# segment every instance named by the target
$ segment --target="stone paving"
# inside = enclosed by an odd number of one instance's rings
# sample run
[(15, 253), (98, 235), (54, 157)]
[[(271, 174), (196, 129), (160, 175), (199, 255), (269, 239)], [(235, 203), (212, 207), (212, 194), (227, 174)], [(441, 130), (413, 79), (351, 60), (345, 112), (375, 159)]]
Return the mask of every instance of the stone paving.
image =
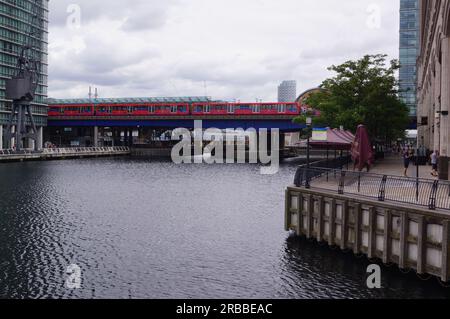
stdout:
[[(377, 200), (382, 193), (383, 175), (387, 175), (388, 177), (385, 183), (384, 196), (386, 201), (393, 201), (408, 204), (418, 205), (424, 207), (429, 207), (433, 193), (433, 188), (435, 185), (435, 207), (443, 209), (450, 210), (450, 183), (447, 181), (440, 181), (437, 186), (434, 184), (437, 179), (431, 175), (431, 166), (419, 166), (419, 173), (420, 181), (418, 184), (416, 178), (416, 166), (412, 163), (408, 171), (409, 179), (403, 176), (404, 170), (402, 157), (393, 156), (377, 162), (371, 169), (370, 174), (366, 174), (364, 170), (362, 175), (357, 171), (353, 171), (351, 165), (345, 176), (343, 188), (344, 194), (349, 195), (361, 196)], [(312, 188), (326, 189), (337, 193), (340, 187), (341, 178), (340, 174), (331, 173), (322, 175), (311, 182)]]

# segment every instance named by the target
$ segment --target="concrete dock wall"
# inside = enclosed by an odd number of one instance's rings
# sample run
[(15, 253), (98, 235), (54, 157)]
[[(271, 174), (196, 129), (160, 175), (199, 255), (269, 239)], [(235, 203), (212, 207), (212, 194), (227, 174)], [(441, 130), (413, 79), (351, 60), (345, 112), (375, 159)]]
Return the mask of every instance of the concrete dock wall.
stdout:
[(69, 159), (74, 158), (101, 157), (130, 155), (130, 149), (127, 147), (94, 147), (90, 148), (67, 148), (45, 149), (40, 152), (36, 152), (29, 150), (25, 150), (18, 152), (11, 150), (4, 150), (0, 151), (0, 162), (36, 161), (43, 160)]
[(331, 246), (338, 246), (343, 250), (350, 249), (356, 254), (363, 254), (370, 258), (377, 258), (386, 264), (393, 263), (397, 265), (402, 269), (414, 269), (419, 274), (428, 274), (439, 277), (444, 282), (450, 281), (450, 254), (449, 250), (450, 230), (450, 215), (444, 212), (433, 211), (409, 206), (356, 198), (315, 190), (311, 190), (295, 187), (289, 187), (286, 191), (286, 203), (285, 226), (286, 231), (294, 231), (297, 235), (327, 243)]

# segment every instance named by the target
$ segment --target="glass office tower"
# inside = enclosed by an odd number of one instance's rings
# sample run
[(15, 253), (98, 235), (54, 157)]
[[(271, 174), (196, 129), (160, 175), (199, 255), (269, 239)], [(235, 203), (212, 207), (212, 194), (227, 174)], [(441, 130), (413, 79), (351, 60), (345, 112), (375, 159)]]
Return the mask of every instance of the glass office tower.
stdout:
[[(48, 57), (48, 0), (0, 0), (0, 128), (5, 128), (9, 118), (11, 109), (11, 101), (5, 100), (5, 82), (15, 74), (18, 56), (20, 55), (20, 45), (25, 44), (31, 44), (36, 48), (35, 55), (40, 58), (40, 69), (39, 84), (36, 93), (35, 99), (32, 105), (32, 110), (37, 126), (41, 128), (47, 124), (47, 107), (46, 103), (47, 97)], [(0, 140), (0, 149), (2, 144)]]
[(417, 81), (417, 70), (416, 63), (419, 52), (419, 0), (400, 0), (400, 63), (401, 65), (399, 78), (400, 82), (401, 99), (406, 103), (409, 108), (411, 117), (416, 117), (417, 111), (416, 85)]

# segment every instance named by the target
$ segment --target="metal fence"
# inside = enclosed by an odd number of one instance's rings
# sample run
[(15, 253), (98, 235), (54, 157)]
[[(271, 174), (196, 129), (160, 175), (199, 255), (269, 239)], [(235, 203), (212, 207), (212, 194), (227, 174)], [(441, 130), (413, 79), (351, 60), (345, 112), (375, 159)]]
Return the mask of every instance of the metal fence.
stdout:
[(329, 169), (316, 167), (307, 168), (301, 165), (296, 173), (294, 184), (298, 187), (315, 188), (336, 192), (340, 194), (355, 195), (371, 198), (380, 201), (390, 201), (427, 207), (432, 210), (441, 209), (446, 210), (450, 210), (450, 182), (446, 181), (385, 175), (344, 170)]
[(64, 155), (69, 154), (77, 154), (84, 155), (82, 154), (103, 153), (115, 153), (130, 152), (130, 148), (122, 146), (117, 146), (115, 147), (84, 147), (62, 148), (47, 148), (40, 151), (36, 151), (32, 149), (25, 149), (18, 151), (12, 149), (0, 150), (0, 156), (26, 155), (31, 154), (46, 154), (50, 155), (53, 154), (57, 155), (58, 154)]
[(131, 148), (122, 146), (117, 146), (115, 147), (85, 147), (63, 148), (48, 148), (43, 150), (44, 155), (45, 154), (79, 154), (100, 153), (108, 153), (125, 152), (129, 152)]

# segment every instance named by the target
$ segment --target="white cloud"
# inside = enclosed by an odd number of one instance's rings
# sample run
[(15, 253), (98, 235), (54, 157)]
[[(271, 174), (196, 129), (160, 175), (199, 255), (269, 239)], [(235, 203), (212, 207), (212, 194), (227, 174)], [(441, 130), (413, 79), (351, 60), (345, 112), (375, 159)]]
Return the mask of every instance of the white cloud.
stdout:
[[(75, 1), (59, 0), (50, 2), (50, 42), (49, 95), (53, 97), (86, 97), (88, 85), (98, 86), (103, 97), (143, 96), (205, 95), (205, 91), (214, 98), (225, 99), (235, 98), (252, 101), (256, 98), (275, 101), (277, 82), (286, 79), (296, 79), (299, 83), (299, 92), (317, 85), (329, 74), (326, 67), (370, 53), (387, 53), (393, 58), (398, 57), (398, 1), (337, 0), (171, 0), (167, 1), (153, 0), (81, 0)], [(67, 27), (67, 6), (75, 2), (81, 9), (81, 27), (77, 29)], [(374, 4), (380, 8), (379, 28), (372, 28), (368, 22)]]

